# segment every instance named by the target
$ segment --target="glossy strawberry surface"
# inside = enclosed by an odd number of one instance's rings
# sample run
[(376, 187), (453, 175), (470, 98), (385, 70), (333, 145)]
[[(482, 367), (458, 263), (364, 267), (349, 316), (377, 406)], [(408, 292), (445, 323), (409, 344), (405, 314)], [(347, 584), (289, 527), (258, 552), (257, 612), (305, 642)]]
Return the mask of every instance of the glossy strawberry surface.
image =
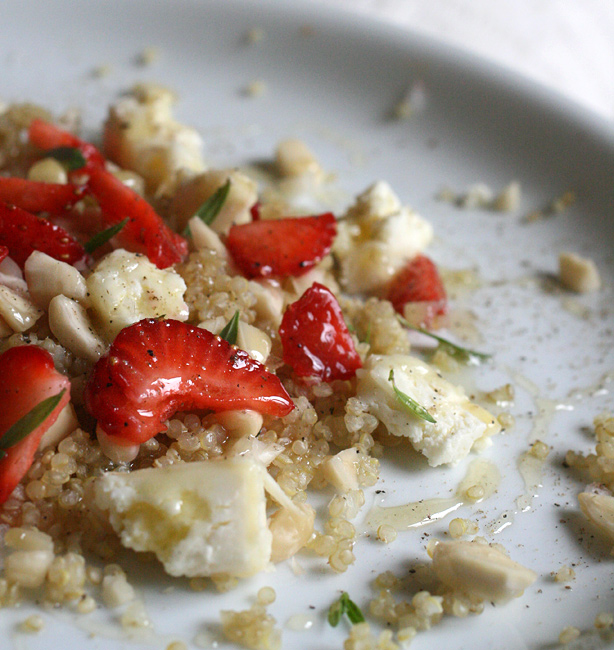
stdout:
[(17, 207), (0, 203), (0, 245), (7, 247), (11, 258), (22, 268), (30, 254), (35, 250), (43, 252), (56, 259), (73, 265), (86, 260), (87, 256), (83, 246), (72, 237), (66, 230), (42, 217), (34, 215), (27, 211)]
[(159, 268), (165, 268), (183, 260), (188, 252), (187, 240), (171, 230), (148, 202), (102, 167), (92, 167), (88, 173), (87, 189), (96, 198), (102, 213), (102, 219), (107, 227), (117, 224), (128, 217), (129, 221), (116, 237), (119, 242), (126, 250), (145, 254)]
[(260, 220), (232, 227), (229, 232), (226, 244), (233, 259), (244, 275), (249, 278), (262, 277), (282, 277), (303, 275), (316, 265), (330, 250), (336, 234), (336, 220), (332, 212), (316, 216), (270, 220)]
[(406, 264), (393, 278), (388, 289), (387, 298), (393, 305), (396, 311), (402, 315), (406, 313), (406, 305), (414, 305), (419, 308), (420, 320), (416, 325), (429, 326), (435, 317), (447, 313), (447, 298), (443, 282), (436, 266), (431, 259), (423, 255), (418, 255)]
[(0, 356), (0, 440), (9, 428), (44, 400), (59, 394), (62, 390), (66, 391), (58, 404), (49, 416), (23, 439), (6, 450), (6, 454), (0, 461), (0, 503), (5, 502), (31, 465), (42, 436), (57, 419), (58, 415), (70, 399), (70, 382), (68, 378), (56, 371), (51, 355), (41, 348), (31, 345), (25, 345), (9, 349)]
[(293, 370), (297, 376), (326, 382), (338, 379), (350, 379), (363, 364), (355, 348), (353, 340), (344, 321), (341, 309), (333, 293), (327, 287), (315, 282), (302, 296), (299, 300), (289, 305), (284, 314), (279, 331), (283, 346), (283, 359)]
[(116, 338), (108, 353), (98, 361), (86, 386), (85, 395), (86, 406), (106, 434), (135, 443), (141, 443), (165, 430), (164, 422), (178, 410), (203, 410), (224, 411), (242, 409), (252, 409), (264, 414), (278, 417), (288, 414), (295, 406), (277, 377), (243, 351), (205, 330), (174, 320), (145, 319), (122, 330)]

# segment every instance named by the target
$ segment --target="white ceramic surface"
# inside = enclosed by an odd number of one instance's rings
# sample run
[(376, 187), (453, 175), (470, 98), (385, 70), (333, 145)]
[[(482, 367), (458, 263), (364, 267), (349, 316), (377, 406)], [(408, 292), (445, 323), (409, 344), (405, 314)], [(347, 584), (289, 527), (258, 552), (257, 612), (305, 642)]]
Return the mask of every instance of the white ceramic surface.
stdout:
[[(583, 486), (561, 466), (567, 448), (590, 450), (595, 444), (586, 431), (595, 415), (612, 407), (613, 347), (614, 139), (609, 125), (534, 85), (462, 53), (435, 46), (421, 37), (302, 4), (133, 0), (102, 3), (71, 0), (43, 3), (4, 0), (0, 7), (0, 59), (3, 100), (34, 101), (58, 111), (80, 106), (87, 134), (95, 134), (109, 101), (137, 80), (155, 80), (175, 88), (181, 97), (177, 116), (203, 131), (209, 160), (218, 166), (270, 159), (276, 141), (287, 136), (302, 136), (337, 178), (330, 193), (339, 208), (374, 179), (386, 178), (405, 201), (433, 222), (438, 237), (431, 254), (444, 268), (479, 268), (480, 286), (475, 292), (458, 299), (455, 309), (475, 311), (480, 337), (469, 344), (495, 353), (495, 361), (470, 376), (472, 384), (487, 391), (511, 380), (516, 386), (515, 429), (498, 437), (484, 455), (496, 463), (504, 477), (497, 495), (479, 506), (458, 511), (479, 522), (483, 535), (506, 546), (512, 557), (539, 572), (540, 578), (521, 598), (504, 607), (488, 607), (482, 616), (450, 620), (417, 638), (411, 648), (490, 649), (552, 648), (563, 625), (572, 624), (588, 631), (597, 612), (614, 610), (612, 559), (606, 545), (593, 536), (579, 514), (575, 496)], [(297, 577), (287, 565), (248, 581), (231, 593), (190, 592), (186, 581), (168, 579), (155, 564), (130, 565), (129, 577), (145, 598), (156, 632), (136, 647), (118, 630), (117, 617), (101, 611), (83, 618), (61, 610), (44, 612), (45, 629), (34, 637), (16, 632), (16, 624), (34, 610), (26, 606), (0, 612), (0, 646), (18, 650), (109, 649), (140, 647), (163, 648), (173, 639), (189, 644), (204, 625), (214, 632), (219, 610), (248, 608), (260, 586), (274, 585), (279, 599), (269, 608), (283, 630), (284, 648), (302, 650), (342, 648), (345, 630), (329, 628), (324, 619), (329, 605), (343, 588), (367, 611), (371, 580), (386, 568), (401, 573), (417, 562), (427, 561), (425, 546), (430, 536), (443, 536), (448, 520), (403, 533), (388, 547), (363, 534), (356, 548), (357, 562), (345, 575), (332, 575), (321, 561), (299, 557), (308, 573)], [(386, 454), (381, 485), (367, 491), (367, 506), (355, 523), (362, 532), (365, 513), (373, 503), (396, 504), (450, 493), (467, 466), (431, 470), (411, 455)], [(522, 208), (511, 214), (459, 210), (434, 198), (444, 184), (460, 191), (479, 180), (497, 189), (517, 178), (523, 186)], [(553, 447), (531, 508), (494, 536), (490, 525), (525, 492), (515, 462), (536, 435)], [(600, 293), (577, 298), (551, 288), (560, 250), (573, 250), (596, 259), (606, 285)], [(577, 192), (578, 202), (565, 213), (527, 225), (522, 217), (570, 188)], [(392, 107), (417, 83), (426, 91), (425, 108), (407, 121), (391, 120)], [(577, 577), (569, 589), (554, 583), (549, 574), (564, 564), (575, 565)], [(295, 613), (314, 616), (312, 629), (295, 633), (284, 626)], [(151, 45), (158, 49), (159, 59), (147, 68), (135, 63), (139, 53)], [(258, 45), (246, 46), (243, 35), (251, 27), (262, 27), (266, 36)], [(263, 80), (267, 91), (260, 97), (247, 97), (243, 89), (253, 80)], [(109, 75), (97, 79), (91, 72), (99, 65), (109, 65)], [(588, 637), (591, 647), (600, 647), (598, 638)]]

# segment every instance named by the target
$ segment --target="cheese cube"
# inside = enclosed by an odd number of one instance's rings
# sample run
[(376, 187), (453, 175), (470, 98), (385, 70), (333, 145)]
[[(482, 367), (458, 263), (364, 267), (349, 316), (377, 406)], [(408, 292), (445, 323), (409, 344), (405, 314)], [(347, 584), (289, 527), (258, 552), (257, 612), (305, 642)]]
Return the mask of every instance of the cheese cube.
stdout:
[(260, 463), (248, 458), (234, 458), (226, 460), (175, 464), (164, 468), (150, 468), (127, 473), (114, 472), (105, 474), (96, 481), (95, 492), (98, 507), (109, 512), (110, 523), (120, 536), (123, 545), (134, 550), (154, 552), (170, 575), (196, 577), (224, 574), (239, 577), (251, 576), (269, 565), (271, 554), (272, 537), (267, 525), (264, 481), (266, 472)]
[(118, 249), (103, 258), (86, 280), (91, 307), (103, 332), (109, 341), (113, 340), (120, 330), (144, 318), (164, 317), (184, 321), (188, 319), (189, 311), (183, 298), (186, 288), (184, 280), (172, 269), (158, 269), (146, 256)]
[(345, 289), (351, 293), (371, 292), (378, 293), (382, 291), (395, 273), (410, 259), (425, 249), (433, 238), (433, 230), (430, 224), (408, 207), (401, 206), (399, 199), (387, 183), (379, 182), (373, 185), (357, 198), (356, 203), (347, 211), (346, 218), (338, 222), (338, 236), (333, 250), (341, 265), (341, 282)]
[[(420, 359), (406, 355), (371, 355), (362, 370), (357, 371), (358, 382), (357, 395), (368, 407), (369, 412), (377, 417), (387, 428), (392, 435), (408, 437), (415, 449), (424, 454), (431, 466), (458, 462), (467, 455), (476, 441), (499, 431), (500, 427), (494, 417), (483, 408), (469, 401), (462, 389), (443, 379), (438, 372)], [(392, 369), (396, 387), (428, 411), (436, 422), (431, 423), (413, 414), (399, 399), (389, 378)]]

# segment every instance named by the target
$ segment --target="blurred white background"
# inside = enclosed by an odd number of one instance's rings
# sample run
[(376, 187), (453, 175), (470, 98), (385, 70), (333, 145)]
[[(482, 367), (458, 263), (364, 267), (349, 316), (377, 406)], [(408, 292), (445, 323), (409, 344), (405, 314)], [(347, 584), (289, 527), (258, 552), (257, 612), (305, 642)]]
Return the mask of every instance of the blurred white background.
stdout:
[(614, 122), (614, 0), (325, 0), (311, 0), (389, 22), (464, 48), (525, 75), (555, 90), (585, 107)]

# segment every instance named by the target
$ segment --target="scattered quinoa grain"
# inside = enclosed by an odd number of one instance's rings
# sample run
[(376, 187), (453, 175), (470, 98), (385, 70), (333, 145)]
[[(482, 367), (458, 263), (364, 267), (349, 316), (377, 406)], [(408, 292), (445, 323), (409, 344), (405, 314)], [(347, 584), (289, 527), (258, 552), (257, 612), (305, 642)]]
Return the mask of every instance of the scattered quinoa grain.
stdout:
[(44, 622), (43, 618), (39, 615), (30, 615), (24, 620), (20, 623), (19, 628), (20, 631), (26, 633), (37, 633), (41, 631), (44, 627)]
[(573, 626), (565, 626), (559, 635), (558, 639), (561, 644), (566, 645), (578, 639), (581, 633), (579, 629)]

